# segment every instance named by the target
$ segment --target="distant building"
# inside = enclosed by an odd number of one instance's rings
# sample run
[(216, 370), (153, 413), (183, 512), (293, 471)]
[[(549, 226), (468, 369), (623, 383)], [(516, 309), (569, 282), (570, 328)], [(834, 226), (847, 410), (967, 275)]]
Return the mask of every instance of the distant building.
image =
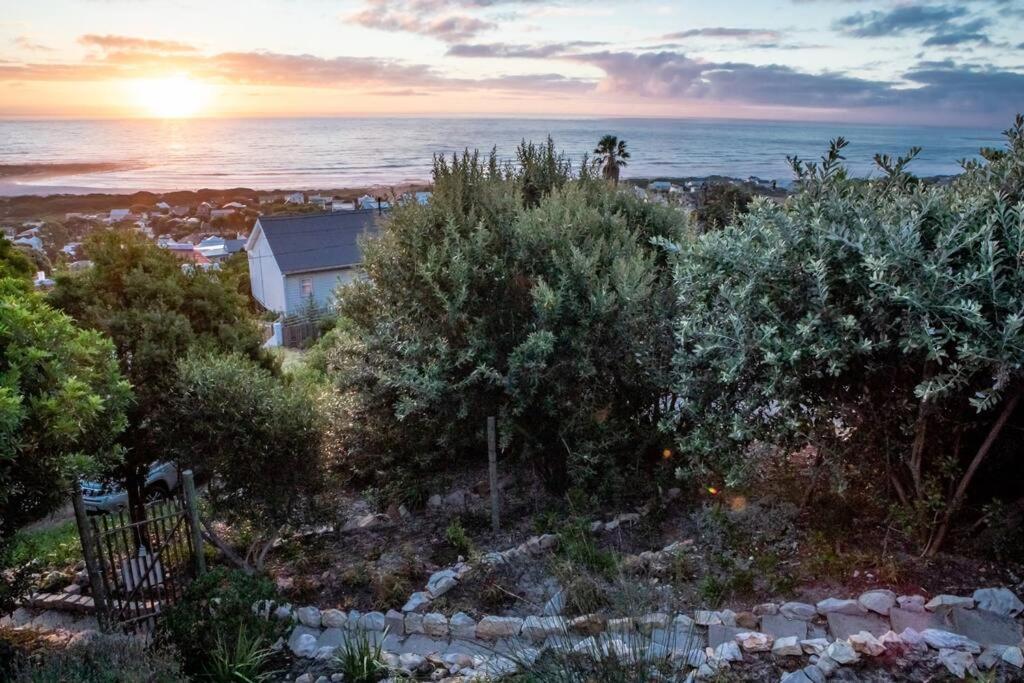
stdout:
[(653, 181), (648, 184), (648, 189), (654, 191), (663, 192), (667, 192), (671, 190), (672, 184), (668, 181), (664, 181), (660, 180), (658, 181)]
[(248, 254), (251, 290), (254, 297), (266, 308), (286, 315), (300, 312), (311, 305), (321, 309), (332, 305), (336, 286), (353, 281), (361, 271), (362, 256), (358, 242), (361, 236), (377, 234), (380, 217), (376, 209), (289, 216), (259, 217), (245, 247)]
[(221, 260), (244, 249), (246, 240), (240, 239), (226, 239), (220, 236), (210, 236), (198, 243), (195, 247), (202, 254), (212, 261)]
[(336, 200), (332, 202), (331, 209), (333, 211), (351, 211), (356, 209), (355, 202), (351, 201), (344, 201)]
[(359, 209), (389, 209), (391, 205), (387, 202), (367, 194), (357, 199), (357, 205)]
[(246, 208), (246, 205), (242, 203), (235, 201), (227, 203), (222, 206), (223, 209), (242, 209)]
[(290, 204), (305, 204), (305, 195), (300, 192), (290, 194), (285, 197), (285, 203)]
[(210, 265), (211, 261), (203, 254), (195, 248), (195, 244), (172, 242), (163, 246), (168, 249), (173, 255), (182, 260), (191, 263), (199, 265)]
[(154, 205), (156, 209), (162, 212), (167, 212), (171, 210), (171, 206), (167, 203), (163, 201), (158, 202)]
[(179, 217), (185, 217), (189, 215), (190, 211), (190, 207), (186, 206), (175, 206), (170, 209), (170, 213), (174, 216)]
[(113, 209), (109, 211), (108, 222), (111, 224), (126, 220), (133, 219), (130, 209)]
[(21, 236), (17, 237), (13, 240), (13, 244), (16, 245), (27, 246), (36, 251), (43, 251), (43, 243), (41, 238), (35, 235), (30, 236)]
[(230, 216), (234, 214), (235, 210), (231, 208), (224, 208), (222, 209), (212, 209), (209, 214), (209, 218), (212, 220), (218, 218), (225, 218)]

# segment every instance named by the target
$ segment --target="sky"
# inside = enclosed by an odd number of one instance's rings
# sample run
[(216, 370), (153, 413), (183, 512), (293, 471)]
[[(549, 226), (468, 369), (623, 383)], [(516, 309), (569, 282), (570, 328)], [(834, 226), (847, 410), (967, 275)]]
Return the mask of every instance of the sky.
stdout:
[(0, 117), (344, 116), (376, 115), (638, 116), (810, 120), (1004, 127), (1024, 105), (1024, 0), (947, 0), (941, 3), (895, 0), (335, 0), (0, 0)]

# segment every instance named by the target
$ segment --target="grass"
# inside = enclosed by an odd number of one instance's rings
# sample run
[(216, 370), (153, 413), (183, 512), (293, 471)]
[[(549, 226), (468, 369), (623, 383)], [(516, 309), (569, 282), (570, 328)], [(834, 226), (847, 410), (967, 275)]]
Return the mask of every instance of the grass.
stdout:
[(46, 568), (62, 569), (75, 564), (82, 559), (81, 547), (76, 524), (72, 519), (68, 521), (44, 530), (18, 532), (12, 541), (11, 558), (13, 566), (20, 566), (37, 559)]
[(462, 524), (460, 518), (456, 518), (451, 521), (446, 530), (445, 534), (447, 542), (461, 555), (465, 557), (470, 557), (475, 555), (475, 547), (473, 543)]
[(334, 664), (344, 675), (344, 680), (354, 683), (374, 683), (384, 678), (387, 674), (387, 668), (382, 659), (382, 643), (389, 632), (385, 629), (376, 644), (372, 643), (366, 632), (362, 630), (356, 632), (347, 638), (334, 660)]

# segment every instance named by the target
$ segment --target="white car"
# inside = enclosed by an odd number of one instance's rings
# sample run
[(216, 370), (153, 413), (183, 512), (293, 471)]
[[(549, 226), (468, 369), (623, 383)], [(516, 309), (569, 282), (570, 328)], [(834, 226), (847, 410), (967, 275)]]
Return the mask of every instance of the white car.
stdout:
[[(115, 512), (126, 507), (128, 503), (128, 494), (124, 486), (114, 482), (82, 482), (81, 489), (86, 510), (89, 514), (98, 514)], [(151, 465), (145, 481), (144, 495), (147, 503), (152, 502), (168, 497), (179, 485), (178, 467), (172, 463), (158, 461)]]

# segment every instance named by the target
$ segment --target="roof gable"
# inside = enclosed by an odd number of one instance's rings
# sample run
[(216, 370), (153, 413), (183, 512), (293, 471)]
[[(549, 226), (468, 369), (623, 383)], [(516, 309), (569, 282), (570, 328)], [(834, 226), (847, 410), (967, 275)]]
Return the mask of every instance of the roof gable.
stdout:
[[(257, 227), (267, 241), (282, 273), (287, 274), (348, 267), (362, 263), (362, 256), (358, 243), (359, 237), (365, 234), (374, 235), (379, 231), (377, 210), (365, 210), (363, 211), (335, 212), (286, 216), (259, 217)], [(256, 242), (255, 229), (249, 241), (250, 248)]]

